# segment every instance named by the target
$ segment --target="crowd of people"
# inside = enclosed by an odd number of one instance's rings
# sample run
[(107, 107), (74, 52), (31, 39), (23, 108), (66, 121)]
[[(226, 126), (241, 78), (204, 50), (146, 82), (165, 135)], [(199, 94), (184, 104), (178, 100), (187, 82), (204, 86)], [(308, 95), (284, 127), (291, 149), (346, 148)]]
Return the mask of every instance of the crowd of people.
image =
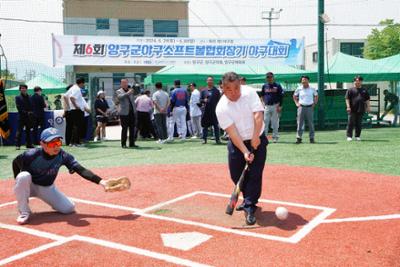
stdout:
[[(190, 83), (185, 89), (179, 80), (174, 80), (174, 87), (167, 92), (163, 90), (163, 85), (160, 81), (155, 84), (156, 90), (152, 96), (150, 91), (146, 90), (139, 95), (129, 85), (127, 79), (122, 79), (114, 101), (119, 109), (119, 116), (122, 128), (121, 133), (121, 148), (135, 148), (139, 133), (143, 138), (153, 138), (160, 144), (173, 141), (175, 137), (184, 140), (189, 136), (193, 138), (202, 138), (202, 143), (207, 144), (209, 128), (213, 129), (216, 144), (220, 144), (220, 129), (224, 131), (228, 141), (228, 165), (232, 182), (236, 184), (245, 169), (246, 181), (242, 186), (243, 202), (235, 209), (244, 211), (246, 225), (255, 225), (258, 199), (261, 195), (263, 172), (267, 156), (268, 134), (271, 125), (272, 131), (272, 142), (279, 142), (279, 119), (283, 104), (284, 90), (275, 80), (272, 72), (266, 73), (266, 81), (260, 92), (246, 85), (246, 79), (233, 72), (227, 72), (223, 77), (217, 88), (211, 75), (206, 79), (207, 87), (199, 91), (195, 83)], [(20, 225), (28, 222), (31, 212), (28, 202), (29, 196), (35, 196), (43, 200), (59, 212), (66, 214), (74, 212), (74, 204), (57, 189), (54, 184), (60, 166), (64, 165), (72, 172), (76, 172), (84, 178), (97, 184), (104, 186), (106, 181), (81, 165), (69, 154), (61, 149), (62, 136), (55, 128), (47, 128), (40, 135), (40, 140), (34, 140), (35, 144), (40, 143), (40, 147), (26, 151), (14, 159), (13, 168), (16, 181), (14, 190), (17, 199), (19, 215), (16, 220)], [(65, 144), (73, 146), (81, 146), (87, 130), (85, 117), (89, 116), (91, 111), (82, 91), (85, 86), (85, 81), (79, 77), (74, 85), (69, 86), (62, 99), (66, 121)], [(36, 138), (38, 129), (44, 130), (44, 110), (46, 106), (40, 87), (35, 87), (33, 96), (27, 95), (27, 86), (20, 85), (20, 95), (15, 98), (19, 114), (19, 123), (17, 135), (17, 149), (21, 144), (21, 132), (25, 127), (27, 138), (27, 148), (33, 148), (29, 131), (33, 126)], [(315, 135), (313, 121), (314, 108), (318, 101), (318, 91), (311, 87), (307, 75), (300, 78), (301, 86), (294, 91), (293, 100), (297, 108), (297, 129), (296, 144), (301, 144), (305, 121), (308, 123), (310, 143), (315, 143)], [(347, 140), (352, 142), (354, 129), (356, 140), (361, 140), (361, 124), (364, 113), (370, 111), (370, 97), (367, 90), (362, 86), (363, 78), (357, 75), (354, 79), (354, 87), (347, 90), (345, 97), (346, 108), (348, 113)], [(109, 107), (103, 91), (98, 91), (94, 106), (97, 124), (95, 142), (104, 139)], [(385, 103), (386, 111), (396, 108), (393, 104), (398, 104), (398, 97), (385, 91)]]
[[(173, 88), (166, 90), (161, 82), (155, 83), (155, 91), (152, 95), (150, 89), (139, 92), (130, 86), (127, 79), (121, 79), (119, 90), (115, 90), (114, 103), (118, 108), (121, 130), (121, 148), (137, 147), (136, 141), (138, 137), (154, 139), (158, 143), (172, 142), (176, 138), (183, 140), (190, 138), (200, 138), (203, 144), (207, 144), (211, 128), (216, 145), (220, 144), (222, 139), (227, 140), (228, 136), (225, 132), (221, 138), (222, 131), (216, 115), (216, 107), (224, 91), (221, 80), (216, 87), (213, 76), (209, 76), (206, 80), (207, 87), (200, 89), (193, 83), (183, 86), (179, 80), (175, 80)], [(85, 79), (78, 78), (75, 84), (68, 86), (65, 94), (57, 96), (55, 103), (64, 109), (64, 115), (66, 123), (65, 144), (72, 146), (82, 146), (86, 136), (88, 127), (88, 118), (91, 112), (90, 106), (84, 93), (85, 87)], [(38, 137), (45, 126), (44, 114), (47, 104), (42, 94), (42, 89), (38, 86), (34, 88), (34, 95), (28, 96), (26, 85), (20, 84), (20, 94), (15, 100), (19, 115), (19, 121), (16, 136), (16, 148), (20, 149), (22, 131), (26, 133), (26, 147), (31, 148), (39, 143)], [(314, 120), (313, 115), (315, 106), (318, 102), (318, 91), (310, 85), (309, 77), (303, 75), (300, 79), (301, 85), (294, 91), (293, 100), (297, 108), (297, 123), (296, 144), (301, 144), (306, 121), (308, 126), (310, 144), (315, 142)], [(284, 90), (280, 84), (276, 82), (272, 72), (267, 72), (266, 81), (258, 95), (264, 107), (265, 135), (272, 128), (272, 142), (279, 142), (279, 121), (283, 106)], [(354, 79), (354, 87), (347, 90), (345, 97), (346, 108), (348, 113), (347, 140), (352, 142), (354, 133), (355, 140), (361, 140), (361, 124), (365, 112), (370, 112), (370, 97), (367, 90), (362, 86), (363, 78), (357, 75)], [(104, 91), (99, 90), (94, 103), (94, 110), (96, 121), (94, 141), (106, 140), (106, 128), (110, 107), (106, 100)], [(396, 125), (398, 117), (398, 96), (384, 89), (385, 112), (377, 119), (382, 120), (391, 110), (394, 114), (393, 125)], [(240, 77), (240, 84), (244, 90), (257, 90), (246, 85), (246, 77)]]

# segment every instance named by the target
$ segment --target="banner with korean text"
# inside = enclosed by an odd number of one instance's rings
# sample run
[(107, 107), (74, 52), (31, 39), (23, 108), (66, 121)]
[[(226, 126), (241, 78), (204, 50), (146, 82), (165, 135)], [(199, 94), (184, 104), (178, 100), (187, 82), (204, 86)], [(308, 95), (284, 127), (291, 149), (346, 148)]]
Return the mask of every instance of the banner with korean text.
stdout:
[(271, 64), (304, 65), (304, 39), (204, 39), (182, 38), (136, 37), (104, 36), (77, 36), (69, 35), (59, 36), (53, 35), (53, 65), (92, 65), (115, 66), (127, 66), (131, 65), (140, 66), (194, 65), (262, 65)]

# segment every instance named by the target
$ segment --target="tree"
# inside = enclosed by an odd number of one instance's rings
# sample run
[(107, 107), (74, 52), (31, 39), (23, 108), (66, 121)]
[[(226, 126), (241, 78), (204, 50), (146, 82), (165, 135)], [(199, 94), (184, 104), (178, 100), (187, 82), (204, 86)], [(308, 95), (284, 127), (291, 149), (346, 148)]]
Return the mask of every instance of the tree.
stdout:
[(364, 57), (370, 59), (377, 59), (392, 56), (400, 53), (400, 23), (394, 23), (394, 19), (387, 19), (380, 22), (380, 25), (385, 26), (380, 32), (377, 28), (372, 29), (371, 35), (370, 33), (367, 38), (367, 43), (364, 49)]
[(15, 74), (10, 72), (8, 71), (10, 70), (1, 70), (0, 75), (1, 78), (6, 78), (8, 80), (16, 80)]

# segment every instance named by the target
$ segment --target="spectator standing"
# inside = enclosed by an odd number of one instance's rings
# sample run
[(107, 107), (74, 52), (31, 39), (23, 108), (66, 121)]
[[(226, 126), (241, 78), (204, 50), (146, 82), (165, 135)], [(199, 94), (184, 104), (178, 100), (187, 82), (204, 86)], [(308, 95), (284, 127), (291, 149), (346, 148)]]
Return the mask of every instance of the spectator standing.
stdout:
[(119, 106), (119, 114), (122, 128), (121, 135), (121, 144), (122, 148), (127, 148), (128, 129), (129, 131), (129, 147), (139, 147), (135, 143), (136, 114), (135, 103), (134, 91), (132, 88), (128, 88), (128, 79), (121, 79), (121, 88), (116, 91), (116, 96), (118, 100)]
[(347, 137), (347, 141), (352, 141), (353, 130), (355, 127), (355, 137), (356, 141), (361, 141), (362, 119), (365, 112), (370, 112), (370, 97), (368, 92), (362, 85), (363, 78), (361, 76), (357, 76), (353, 79), (354, 83), (354, 87), (347, 90), (345, 95), (346, 107), (348, 114)]
[(157, 139), (154, 129), (151, 122), (151, 114), (153, 110), (154, 105), (152, 100), (150, 97), (150, 91), (146, 89), (142, 95), (136, 98), (135, 102), (138, 118), (138, 129), (140, 133), (143, 138), (150, 138), (152, 135), (154, 139)]
[(191, 121), (193, 132), (193, 137), (196, 138), (200, 138), (201, 136), (202, 131), (201, 122), (201, 117), (202, 113), (200, 107), (201, 107), (200, 98), (200, 93), (198, 89), (197, 90), (196, 85), (195, 83), (191, 83), (189, 87), (191, 91), (190, 104), (190, 113)]
[(218, 122), (215, 110), (221, 95), (220, 91), (214, 86), (214, 80), (212, 76), (207, 77), (207, 88), (201, 92), (201, 101), (204, 111), (202, 115), (201, 121), (201, 125), (203, 128), (203, 136), (202, 134), (203, 142), (201, 143), (205, 144), (207, 143), (208, 131), (208, 127), (212, 126), (214, 130), (214, 134), (216, 143), (220, 145), (220, 139)]
[(45, 128), (45, 109), (47, 105), (43, 96), (42, 95), (42, 91), (41, 87), (37, 86), (35, 87), (34, 88), (34, 93), (31, 97), (31, 101), (33, 109), (34, 116), (33, 127), (33, 135), (34, 143), (35, 145), (39, 145), (39, 137), (41, 133)]
[(156, 82), (155, 86), (157, 90), (153, 95), (152, 98), (154, 105), (154, 117), (157, 130), (159, 138), (158, 143), (163, 143), (167, 140), (168, 136), (167, 129), (167, 116), (168, 108), (170, 104), (170, 99), (168, 93), (164, 92), (162, 88), (163, 87), (161, 82)]
[(310, 87), (309, 82), (309, 76), (302, 76), (301, 79), (302, 86), (296, 89), (293, 96), (293, 99), (297, 107), (297, 135), (296, 144), (302, 143), (302, 136), (304, 129), (304, 123), (307, 119), (309, 130), (309, 135), (310, 143), (315, 143), (315, 135), (313, 117), (314, 108), (318, 101), (318, 91), (314, 88)]
[(72, 123), (72, 133), (70, 145), (75, 146), (81, 146), (82, 133), (85, 126), (84, 112), (90, 112), (87, 103), (83, 97), (80, 89), (85, 87), (85, 80), (82, 78), (78, 78), (73, 86), (66, 92), (65, 96), (68, 102), (69, 111), (69, 115), (71, 116), (70, 120)]
[(279, 137), (278, 131), (279, 127), (279, 119), (282, 108), (283, 98), (284, 93), (282, 88), (280, 84), (275, 82), (274, 75), (271, 71), (266, 74), (266, 79), (267, 83), (262, 86), (261, 95), (262, 100), (265, 106), (264, 114), (265, 130), (265, 134), (268, 136), (269, 126), (271, 122), (271, 127), (273, 131), (272, 136), (274, 144), (278, 141)]
[(95, 108), (96, 116), (97, 127), (96, 128), (96, 135), (94, 139), (95, 142), (98, 141), (104, 140), (106, 136), (106, 126), (108, 121), (108, 117), (107, 112), (109, 110), (109, 106), (105, 98), (105, 94), (104, 91), (100, 90), (99, 92), (98, 90), (97, 96), (94, 107)]
[(28, 87), (24, 84), (19, 85), (20, 95), (15, 97), (16, 106), (18, 111), (18, 126), (16, 134), (16, 149), (19, 150), (21, 145), (21, 135), (23, 130), (25, 129), (26, 139), (26, 148), (33, 148), (31, 138), (31, 134), (32, 124), (34, 117), (31, 99), (27, 93)]
[(187, 139), (186, 138), (187, 130), (186, 120), (188, 101), (189, 99), (187, 91), (183, 88), (181, 87), (180, 80), (175, 80), (174, 84), (175, 88), (172, 93), (171, 97), (171, 101), (173, 120), (175, 124), (176, 122), (177, 127), (177, 131), (180, 139), (183, 140)]

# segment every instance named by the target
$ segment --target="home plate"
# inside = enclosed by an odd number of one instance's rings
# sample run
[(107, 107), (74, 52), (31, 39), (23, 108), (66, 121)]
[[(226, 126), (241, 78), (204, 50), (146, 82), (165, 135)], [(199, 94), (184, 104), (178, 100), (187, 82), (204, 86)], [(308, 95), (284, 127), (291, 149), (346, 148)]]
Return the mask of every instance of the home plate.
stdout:
[(208, 235), (197, 232), (184, 232), (180, 233), (169, 233), (161, 234), (162, 240), (165, 247), (169, 247), (185, 251), (187, 251), (199, 245), (208, 240), (213, 236), (209, 235)]

